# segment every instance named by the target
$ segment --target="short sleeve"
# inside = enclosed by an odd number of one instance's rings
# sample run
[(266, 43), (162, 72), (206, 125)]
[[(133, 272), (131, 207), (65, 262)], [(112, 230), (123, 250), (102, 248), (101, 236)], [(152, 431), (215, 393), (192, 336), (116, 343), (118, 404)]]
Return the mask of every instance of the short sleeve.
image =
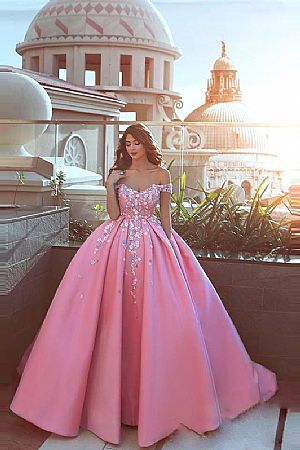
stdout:
[(166, 183), (168, 184), (163, 184), (159, 185), (161, 186), (161, 192), (167, 192), (172, 193), (172, 184), (170, 183)]

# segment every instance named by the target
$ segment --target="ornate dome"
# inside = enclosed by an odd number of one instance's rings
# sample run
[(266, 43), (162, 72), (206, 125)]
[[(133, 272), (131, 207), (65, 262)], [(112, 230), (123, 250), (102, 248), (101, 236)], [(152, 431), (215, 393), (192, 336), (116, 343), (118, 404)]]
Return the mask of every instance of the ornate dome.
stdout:
[(221, 57), (216, 60), (214, 64), (213, 69), (215, 71), (219, 71), (236, 70), (234, 65), (232, 61), (227, 55), (227, 47), (225, 42), (223, 40), (222, 43), (222, 52)]
[(236, 70), (234, 64), (230, 58), (226, 56), (222, 56), (215, 61), (213, 68), (213, 70)]
[[(254, 120), (248, 109), (245, 105), (240, 102), (225, 102), (223, 103), (217, 103), (203, 108), (202, 111), (197, 114), (197, 111), (201, 109), (201, 107), (193, 111), (190, 115), (188, 120), (198, 121), (203, 122), (227, 122), (231, 123), (238, 122), (250, 122)], [(194, 118), (190, 118), (191, 115)]]
[(246, 106), (239, 102), (227, 102), (223, 103), (218, 103), (211, 105), (204, 105), (194, 110), (184, 121), (219, 123), (227, 123), (233, 125), (228, 127), (208, 126), (210, 127), (200, 126), (193, 126), (192, 128), (199, 131), (201, 128), (201, 132), (205, 137), (204, 147), (210, 149), (224, 150), (247, 149), (266, 149), (268, 140), (266, 134), (263, 130), (248, 126), (243, 127), (235, 126), (234, 123), (250, 123), (255, 121)]
[(149, 0), (110, 0), (106, 1), (62, 0), (50, 0), (40, 11), (33, 20), (25, 36), (25, 42), (17, 46), (18, 52), (29, 45), (40, 45), (58, 43), (102, 43), (128, 45), (141, 45), (166, 49), (179, 54), (175, 47), (169, 27), (160, 13)]
[(239, 102), (223, 102), (225, 103), (206, 104), (201, 106), (194, 110), (186, 117), (185, 121), (202, 122), (227, 122), (231, 123), (238, 122), (251, 122), (255, 120), (250, 113), (248, 109), (243, 103)]

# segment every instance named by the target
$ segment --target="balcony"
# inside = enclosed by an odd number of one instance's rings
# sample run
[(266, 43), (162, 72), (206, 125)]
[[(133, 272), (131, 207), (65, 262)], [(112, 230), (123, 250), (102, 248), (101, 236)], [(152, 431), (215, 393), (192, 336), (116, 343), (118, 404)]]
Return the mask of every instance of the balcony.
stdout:
[[(8, 356), (1, 389), (4, 422), (8, 427), (5, 444), (9, 450), (81, 448), (79, 449), (138, 449), (136, 428), (123, 426), (121, 445), (114, 446), (83, 430), (77, 439), (63, 438), (38, 429), (10, 412), (8, 406), (18, 383), (15, 366), (42, 323), (55, 291), (67, 267), (81, 244), (68, 242), (66, 234), (68, 209), (71, 217), (96, 226), (100, 220), (93, 208), (97, 202), (105, 207), (106, 192), (104, 182), (114, 159), (114, 151), (118, 138), (129, 122), (77, 122), (71, 121), (21, 123), (0, 121), (0, 136), (10, 127), (10, 134), (18, 137), (4, 153), (6, 143), (0, 142), (0, 204), (8, 204), (0, 212), (0, 224), (12, 229), (10, 240), (3, 242), (6, 267), (12, 267), (17, 277), (0, 296), (4, 354)], [(183, 428), (149, 448), (157, 450), (207, 450), (211, 449), (226, 450), (266, 449), (298, 450), (300, 446), (299, 426), (300, 392), (300, 334), (299, 277), (300, 257), (294, 254), (260, 257), (256, 255), (223, 253), (215, 249), (195, 250), (195, 255), (216, 288), (252, 359), (275, 371), (279, 380), (279, 392), (270, 402), (252, 409), (218, 431), (207, 433), (205, 438)], [(296, 154), (300, 128), (296, 125), (201, 123), (162, 122), (149, 124), (162, 150), (163, 157), (170, 167), (175, 193), (180, 193), (182, 174), (186, 174), (185, 195), (201, 201), (203, 194), (200, 184), (209, 192), (230, 180), (244, 189), (245, 208), (251, 206), (251, 198), (262, 180), (268, 175), (271, 181), (265, 194), (270, 199), (288, 191), (289, 185), (297, 185), (300, 171), (291, 156)], [(292, 190), (294, 203), (289, 211), (282, 205), (275, 210), (278, 217), (287, 217), (297, 223), (298, 219), (297, 188)], [(49, 229), (41, 218), (48, 215), (51, 209), (56, 218)], [(61, 186), (50, 182), (61, 170), (66, 175)], [(191, 211), (192, 203), (187, 199), (184, 206)], [(27, 226), (10, 226), (26, 220)], [(27, 144), (23, 141), (24, 135), (31, 138)], [(285, 152), (280, 157), (276, 156), (283, 147)], [(24, 268), (23, 272), (15, 269), (18, 264)]]

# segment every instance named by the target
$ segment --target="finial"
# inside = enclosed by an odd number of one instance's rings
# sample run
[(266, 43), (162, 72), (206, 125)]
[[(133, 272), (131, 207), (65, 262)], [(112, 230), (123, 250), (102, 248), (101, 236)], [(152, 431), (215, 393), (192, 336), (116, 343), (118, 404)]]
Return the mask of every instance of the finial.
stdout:
[(222, 57), (226, 57), (227, 56), (227, 52), (226, 43), (224, 41), (220, 41), (222, 42)]

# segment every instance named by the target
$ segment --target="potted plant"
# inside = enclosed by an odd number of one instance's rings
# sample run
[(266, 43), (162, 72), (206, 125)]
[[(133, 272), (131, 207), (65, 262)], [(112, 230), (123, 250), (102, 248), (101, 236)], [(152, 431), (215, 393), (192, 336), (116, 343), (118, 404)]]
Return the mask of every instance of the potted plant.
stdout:
[[(275, 220), (272, 215), (276, 207), (281, 204), (285, 204), (286, 194), (269, 201), (267, 206), (263, 206), (263, 196), (268, 187), (266, 178), (262, 181), (255, 194), (249, 207), (243, 203), (235, 203), (232, 198), (233, 187), (225, 187), (225, 183), (221, 188), (210, 191), (205, 190), (199, 183), (199, 189), (194, 189), (198, 195), (192, 198), (185, 195), (186, 183), (186, 174), (181, 175), (179, 195), (172, 193), (172, 217), (173, 227), (186, 241), (194, 250), (221, 250), (225, 252), (243, 252), (263, 254), (270, 254), (283, 253), (288, 251), (291, 234), (286, 220)], [(204, 196), (203, 201), (199, 199)]]
[(24, 185), (25, 176), (23, 171), (21, 169), (20, 171), (16, 171), (17, 181), (17, 182), (13, 197), (13, 200), (11, 204), (1, 204), (0, 207), (1, 209), (12, 208), (16, 208), (21, 206), (19, 205), (17, 205), (16, 202), (17, 193), (20, 185)]
[(66, 179), (66, 174), (62, 171), (58, 171), (60, 172), (56, 173), (55, 177), (51, 177), (50, 184), (51, 189), (52, 187), (52, 191), (51, 196), (55, 197), (57, 205), (60, 206), (64, 203), (66, 203), (64, 191), (63, 193), (63, 186)]

